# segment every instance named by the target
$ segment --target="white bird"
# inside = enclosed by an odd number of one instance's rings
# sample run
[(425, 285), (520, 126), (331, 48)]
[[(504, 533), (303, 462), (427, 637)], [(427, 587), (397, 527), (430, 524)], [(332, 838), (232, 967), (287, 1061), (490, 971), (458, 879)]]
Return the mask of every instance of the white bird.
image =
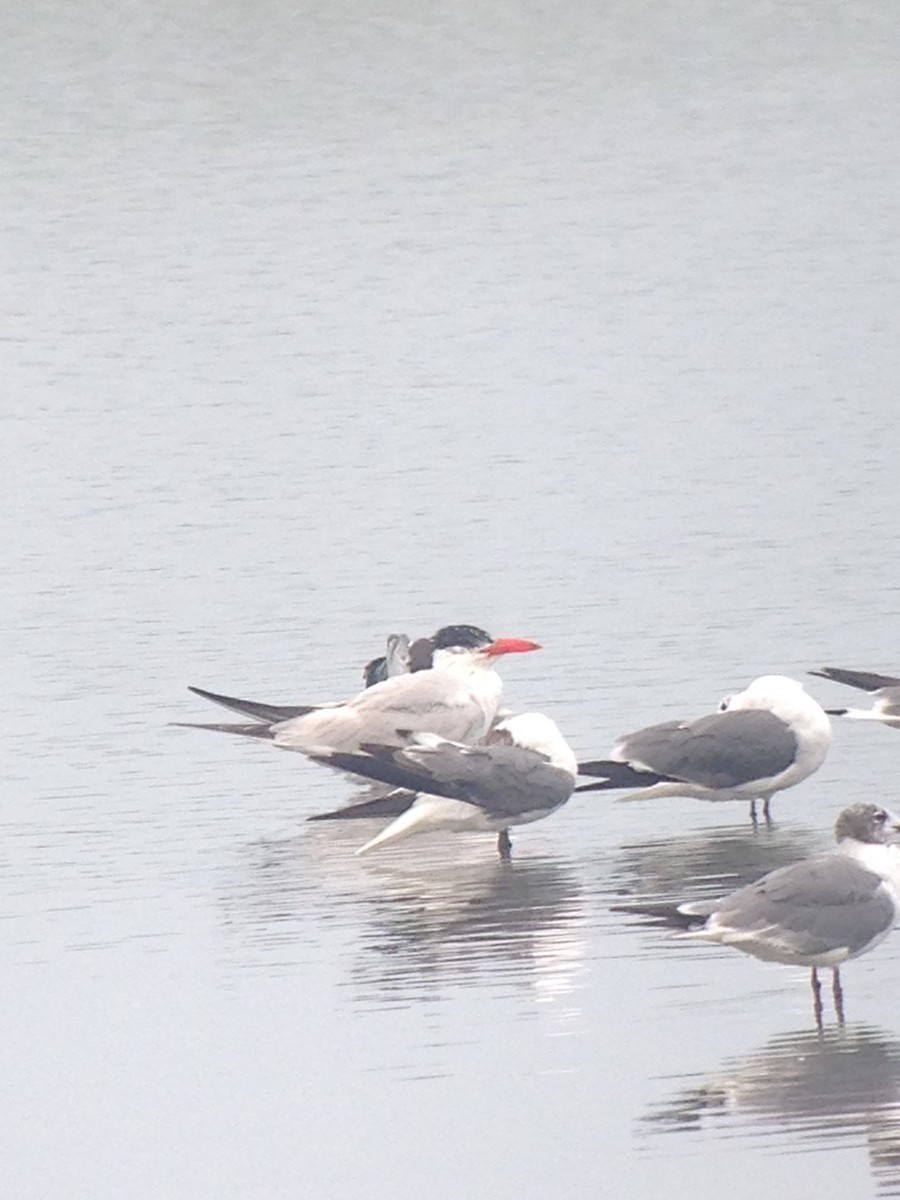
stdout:
[(817, 1024), (821, 1024), (821, 998), (817, 967), (831, 967), (833, 974), (833, 997), (839, 1022), (844, 1023), (839, 965), (872, 949), (886, 937), (900, 916), (900, 852), (895, 844), (900, 838), (900, 817), (873, 804), (855, 804), (841, 811), (835, 824), (836, 849), (778, 869), (721, 899), (681, 904), (678, 911), (685, 915), (706, 918), (702, 927), (675, 936), (721, 942), (763, 960), (810, 967)]
[(756, 799), (762, 799), (767, 820), (771, 795), (804, 780), (822, 764), (831, 741), (831, 727), (827, 714), (798, 682), (782, 676), (763, 676), (753, 681), (744, 691), (722, 701), (717, 712), (697, 719), (673, 720), (642, 729), (619, 739), (608, 760), (579, 762), (579, 774), (602, 778), (602, 782), (580, 787), (579, 791), (637, 788), (627, 799), (640, 799), (662, 796), (688, 796), (708, 800), (749, 799), (754, 821)]
[[(363, 669), (364, 685), (368, 687), (397, 675), (412, 673), (432, 668), (434, 650), (458, 647), (476, 649), (486, 646), (494, 640), (489, 633), (473, 625), (444, 626), (431, 637), (417, 639), (411, 643), (405, 634), (389, 634), (387, 640), (386, 653), (368, 662)], [(281, 705), (229, 696), (190, 686), (190, 691), (222, 706), (268, 724), (304, 715), (316, 709), (333, 705), (315, 705), (303, 704)]]
[[(366, 742), (402, 747), (416, 733), (427, 732), (465, 743), (478, 741), (485, 735), (497, 713), (503, 684), (493, 665), (498, 658), (507, 654), (540, 649), (538, 643), (520, 638), (500, 638), (474, 649), (454, 645), (434, 652), (434, 667), (411, 674), (396, 675), (365, 689), (346, 703), (310, 707), (294, 706), (295, 716), (270, 720), (264, 713), (269, 706), (256, 706), (260, 717), (255, 724), (207, 724), (191, 726), (269, 740), (278, 747), (307, 753), (334, 750), (353, 752)], [(219, 702), (231, 699), (200, 692)]]
[(526, 713), (508, 717), (493, 726), (481, 745), (466, 745), (431, 734), (418, 734), (402, 750), (390, 745), (364, 744), (361, 753), (312, 754), (316, 761), (407, 790), (312, 818), (316, 820), (396, 815), (396, 819), (357, 851), (361, 855), (383, 844), (416, 834), (438, 830), (464, 831), (483, 830), (498, 832), (498, 851), (504, 860), (510, 857), (509, 828), (546, 817), (570, 799), (577, 775), (577, 759), (553, 721), (540, 713)]
[(871, 693), (873, 702), (871, 709), (843, 708), (825, 710), (830, 716), (841, 716), (853, 719), (873, 720), (894, 728), (900, 728), (900, 678), (868, 672), (837, 668), (824, 667), (808, 672), (812, 675), (831, 680)]

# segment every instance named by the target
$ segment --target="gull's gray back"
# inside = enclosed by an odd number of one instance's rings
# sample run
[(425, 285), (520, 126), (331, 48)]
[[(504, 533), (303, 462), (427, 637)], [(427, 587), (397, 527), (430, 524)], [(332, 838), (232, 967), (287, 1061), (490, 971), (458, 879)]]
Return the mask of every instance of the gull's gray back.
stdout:
[(448, 745), (426, 751), (411, 747), (394, 756), (397, 763), (410, 770), (405, 786), (474, 803), (496, 817), (513, 817), (540, 809), (551, 809), (564, 803), (572, 792), (574, 780), (567, 772), (551, 765), (543, 754), (513, 745), (468, 748), (464, 750)]
[(617, 745), (616, 756), (642, 765), (659, 774), (713, 788), (728, 788), (777, 775), (792, 764), (797, 750), (797, 738), (785, 722), (766, 710), (746, 709), (713, 714), (691, 721), (672, 721), (659, 724), (626, 736)]
[[(716, 929), (759, 934), (760, 943), (768, 941), (789, 950), (800, 958), (826, 954), (844, 947), (848, 957), (853, 957), (890, 929), (895, 919), (896, 909), (893, 897), (881, 878), (848, 856), (832, 852), (783, 867), (719, 900), (683, 905), (682, 912), (699, 916), (713, 916)], [(742, 948), (752, 951), (750, 945), (742, 942)]]

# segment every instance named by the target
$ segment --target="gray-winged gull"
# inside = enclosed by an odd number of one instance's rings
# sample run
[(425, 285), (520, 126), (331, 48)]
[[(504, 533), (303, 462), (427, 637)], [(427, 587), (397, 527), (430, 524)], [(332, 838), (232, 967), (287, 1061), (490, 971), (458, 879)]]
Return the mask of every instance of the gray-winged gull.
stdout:
[(718, 712), (695, 719), (667, 721), (624, 736), (616, 744), (609, 759), (579, 763), (579, 774), (603, 779), (599, 783), (582, 786), (578, 791), (635, 788), (628, 800), (662, 796), (689, 796), (707, 800), (749, 799), (754, 820), (756, 799), (763, 799), (765, 817), (769, 817), (769, 801), (775, 792), (795, 785), (813, 773), (823, 763), (832, 737), (828, 715), (797, 681), (781, 676), (763, 676), (753, 681), (744, 691), (722, 701)]
[(843, 809), (835, 823), (836, 848), (776, 870), (722, 898), (679, 905), (680, 914), (706, 918), (703, 927), (675, 936), (721, 942), (766, 961), (810, 967), (818, 1025), (822, 1014), (818, 967), (831, 967), (833, 974), (833, 995), (838, 1021), (843, 1022), (842, 996), (839, 965), (870, 950), (887, 936), (900, 914), (900, 851), (895, 843), (900, 839), (900, 817), (876, 805), (859, 803)]
[(808, 672), (812, 675), (831, 680), (871, 693), (873, 702), (871, 709), (845, 708), (825, 710), (829, 715), (876, 721), (895, 728), (900, 728), (900, 678), (874, 673), (838, 668), (824, 667)]
[(407, 790), (402, 793), (327, 813), (311, 819), (343, 819), (396, 814), (396, 819), (358, 850), (360, 854), (391, 841), (434, 830), (469, 831), (486, 830), (498, 832), (498, 851), (505, 860), (510, 854), (509, 828), (544, 818), (567, 801), (575, 786), (577, 759), (553, 721), (540, 713), (526, 713), (508, 717), (496, 724), (479, 746), (464, 745), (427, 734), (419, 734), (404, 748), (366, 744), (358, 754), (338, 752), (311, 756), (317, 761)]

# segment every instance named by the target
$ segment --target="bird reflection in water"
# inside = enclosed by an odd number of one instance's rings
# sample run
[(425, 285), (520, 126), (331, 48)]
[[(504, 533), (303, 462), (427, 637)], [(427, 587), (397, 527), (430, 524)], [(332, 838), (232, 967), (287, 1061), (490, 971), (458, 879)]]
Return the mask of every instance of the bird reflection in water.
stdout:
[(435, 842), (435, 858), (417, 861), (411, 854), (381, 862), (370, 872), (373, 889), (361, 938), (363, 951), (353, 966), (356, 983), (376, 998), (384, 989), (416, 993), (449, 983), (527, 980), (542, 1000), (557, 1000), (575, 991), (583, 960), (587, 908), (578, 876), (571, 867), (550, 858), (532, 858), (506, 864), (488, 859), (471, 861), (471, 846), (448, 859), (446, 842)]
[(666, 924), (674, 905), (688, 898), (714, 897), (754, 881), (771, 870), (797, 861), (829, 845), (828, 832), (796, 829), (780, 825), (750, 830), (743, 824), (674, 838), (654, 838), (624, 845), (617, 853), (611, 876), (616, 910), (643, 918), (660, 917)]
[(833, 1147), (836, 1141), (857, 1142), (865, 1136), (872, 1170), (880, 1196), (900, 1196), (900, 1042), (883, 1031), (864, 1024), (821, 1032), (803, 1031), (780, 1035), (750, 1057), (727, 1064), (715, 1078), (688, 1089), (642, 1118), (643, 1132), (736, 1136), (763, 1140), (769, 1149), (821, 1151)]
[(770, 868), (750, 883), (724, 886), (718, 873), (714, 895), (699, 898), (691, 896), (686, 878), (681, 886), (681, 897), (674, 900), (638, 900), (613, 907), (617, 910), (651, 916), (679, 929), (678, 938), (716, 941), (733, 946), (765, 961), (811, 967), (815, 1022), (820, 1030), (824, 1021), (818, 968), (829, 967), (832, 972), (835, 1015), (840, 1026), (845, 1022), (839, 965), (877, 946), (895, 924), (898, 913), (895, 879), (900, 817), (877, 805), (857, 803), (842, 810), (835, 824), (835, 845), (823, 853), (801, 856), (777, 868)]
[(500, 862), (478, 834), (420, 840), (377, 858), (362, 861), (347, 853), (347, 838), (358, 843), (359, 833), (339, 824), (318, 826), (315, 835), (247, 846), (238, 878), (231, 877), (221, 901), (229, 927), (240, 936), (242, 965), (247, 965), (247, 941), (255, 948), (252, 958), (258, 968), (280, 971), (307, 958), (310, 943), (337, 936), (354, 944), (351, 955), (342, 955), (358, 1000), (376, 1008), (433, 995), (448, 986), (523, 985), (542, 1003), (555, 1004), (558, 1015), (575, 1012), (572, 996), (580, 989), (588, 906), (581, 877), (571, 863), (547, 857), (524, 858), (510, 863)]

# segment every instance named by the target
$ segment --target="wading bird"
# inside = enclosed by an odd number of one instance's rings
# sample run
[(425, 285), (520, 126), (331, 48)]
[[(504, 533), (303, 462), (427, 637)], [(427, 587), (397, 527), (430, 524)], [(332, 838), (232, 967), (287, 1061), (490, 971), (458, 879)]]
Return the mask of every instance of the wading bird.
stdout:
[(524, 713), (506, 718), (494, 725), (480, 745), (465, 745), (428, 734), (419, 734), (402, 750), (386, 745), (364, 745), (361, 752), (312, 755), (318, 762), (404, 789), (386, 796), (309, 819), (334, 820), (393, 815), (395, 819), (357, 851), (358, 855), (413, 834), (442, 830), (461, 831), (486, 830), (498, 832), (498, 852), (504, 860), (511, 856), (510, 828), (549, 816), (571, 797), (577, 774), (577, 759), (553, 721), (540, 713)]
[(636, 789), (627, 799), (686, 795), (706, 800), (751, 800), (751, 817), (756, 820), (755, 801), (762, 799), (764, 816), (769, 819), (769, 803), (775, 792), (800, 783), (823, 763), (832, 737), (828, 715), (797, 681), (781, 676), (763, 676), (753, 681), (744, 691), (722, 701), (718, 712), (694, 719), (665, 721), (620, 738), (609, 759), (579, 763), (579, 774), (600, 778), (602, 782), (580, 787), (578, 791)]
[(900, 914), (900, 851), (895, 843), (900, 839), (900, 817), (879, 806), (857, 803), (842, 810), (835, 823), (835, 849), (778, 869), (720, 899), (681, 904), (677, 909), (684, 916), (706, 918), (701, 927), (675, 936), (720, 942), (767, 961), (810, 967), (817, 1025), (822, 1026), (822, 1008), (818, 967), (830, 967), (833, 975), (832, 991), (837, 1019), (843, 1025), (843, 1001), (839, 965), (870, 950), (887, 936)]

